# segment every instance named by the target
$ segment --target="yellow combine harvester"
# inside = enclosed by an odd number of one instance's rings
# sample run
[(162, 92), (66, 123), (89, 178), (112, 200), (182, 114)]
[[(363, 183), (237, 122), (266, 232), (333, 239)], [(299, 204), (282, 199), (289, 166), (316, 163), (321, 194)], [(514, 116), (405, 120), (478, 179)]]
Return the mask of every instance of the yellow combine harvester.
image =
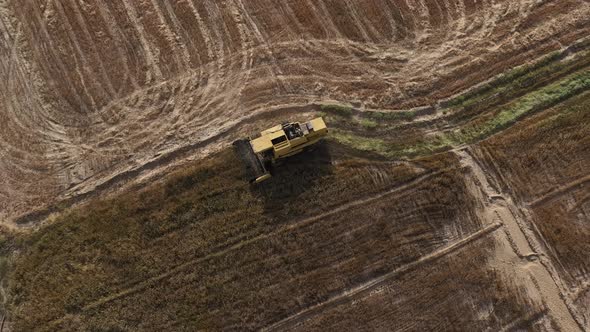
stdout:
[(244, 139), (235, 141), (233, 144), (236, 150), (251, 172), (250, 182), (258, 183), (272, 177), (268, 169), (276, 160), (297, 154), (327, 135), (327, 128), (323, 119), (319, 117), (304, 123), (294, 122), (281, 124), (268, 129), (261, 132), (260, 137), (253, 139)]

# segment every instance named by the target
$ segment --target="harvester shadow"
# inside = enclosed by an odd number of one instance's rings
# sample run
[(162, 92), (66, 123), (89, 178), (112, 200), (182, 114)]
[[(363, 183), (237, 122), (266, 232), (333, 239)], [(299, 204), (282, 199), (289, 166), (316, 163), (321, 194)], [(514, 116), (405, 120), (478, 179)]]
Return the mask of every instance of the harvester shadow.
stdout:
[(321, 179), (329, 176), (333, 174), (332, 158), (331, 152), (331, 144), (325, 141), (321, 141), (314, 145), (312, 149), (287, 158), (273, 166), (271, 170), (272, 177), (270, 179), (260, 183), (251, 185), (251, 193), (264, 201), (264, 214), (274, 219), (278, 218), (280, 220), (300, 214), (292, 210), (303, 206), (298, 200), (300, 196), (310, 190), (319, 183)]

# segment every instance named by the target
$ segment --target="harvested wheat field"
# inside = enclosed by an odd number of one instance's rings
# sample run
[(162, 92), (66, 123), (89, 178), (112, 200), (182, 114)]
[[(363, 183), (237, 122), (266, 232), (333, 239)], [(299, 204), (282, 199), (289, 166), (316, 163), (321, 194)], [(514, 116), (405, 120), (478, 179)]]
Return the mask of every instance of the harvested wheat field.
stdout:
[[(0, 0), (0, 331), (193, 331), (197, 330), (338, 331), (590, 331), (590, 2), (584, 0), (119, 0)], [(272, 178), (252, 185), (231, 143), (287, 121), (307, 121), (321, 115), (330, 131), (312, 150), (288, 157), (272, 167)]]

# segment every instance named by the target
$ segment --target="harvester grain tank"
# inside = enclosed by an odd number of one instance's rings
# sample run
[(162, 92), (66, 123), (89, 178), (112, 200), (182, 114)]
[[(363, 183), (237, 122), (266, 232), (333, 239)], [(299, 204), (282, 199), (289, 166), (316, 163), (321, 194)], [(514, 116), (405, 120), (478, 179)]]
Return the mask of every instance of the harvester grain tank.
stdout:
[(292, 122), (285, 123), (272, 127), (261, 132), (259, 137), (252, 139), (251, 138), (238, 140), (233, 143), (236, 150), (250, 172), (250, 182), (259, 183), (271, 177), (269, 169), (271, 165), (280, 159), (294, 155), (301, 152), (305, 149), (316, 143), (322, 138), (327, 135), (328, 130), (323, 118), (319, 117), (304, 123)]

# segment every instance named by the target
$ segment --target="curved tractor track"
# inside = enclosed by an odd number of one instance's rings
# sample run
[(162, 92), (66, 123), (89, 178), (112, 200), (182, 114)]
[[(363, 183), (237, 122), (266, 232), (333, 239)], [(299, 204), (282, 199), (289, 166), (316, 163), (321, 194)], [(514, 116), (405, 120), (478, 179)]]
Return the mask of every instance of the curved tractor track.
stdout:
[[(177, 2), (127, 1), (106, 4), (94, 1), (29, 1), (25, 3), (3, 0), (0, 4), (1, 72), (6, 79), (0, 87), (1, 103), (0, 217), (9, 222), (28, 212), (89, 192), (121, 174), (146, 175), (135, 171), (166, 153), (207, 142), (222, 132), (237, 129), (233, 125), (255, 114), (267, 114), (272, 118), (274, 109), (324, 100), (361, 101), (368, 107), (402, 109), (434, 103), (540, 54), (558, 49), (587, 34), (590, 11), (585, 1), (384, 1), (306, 1), (277, 3), (273, 1), (181, 1)], [(195, 151), (195, 156), (202, 157), (208, 149)]]

